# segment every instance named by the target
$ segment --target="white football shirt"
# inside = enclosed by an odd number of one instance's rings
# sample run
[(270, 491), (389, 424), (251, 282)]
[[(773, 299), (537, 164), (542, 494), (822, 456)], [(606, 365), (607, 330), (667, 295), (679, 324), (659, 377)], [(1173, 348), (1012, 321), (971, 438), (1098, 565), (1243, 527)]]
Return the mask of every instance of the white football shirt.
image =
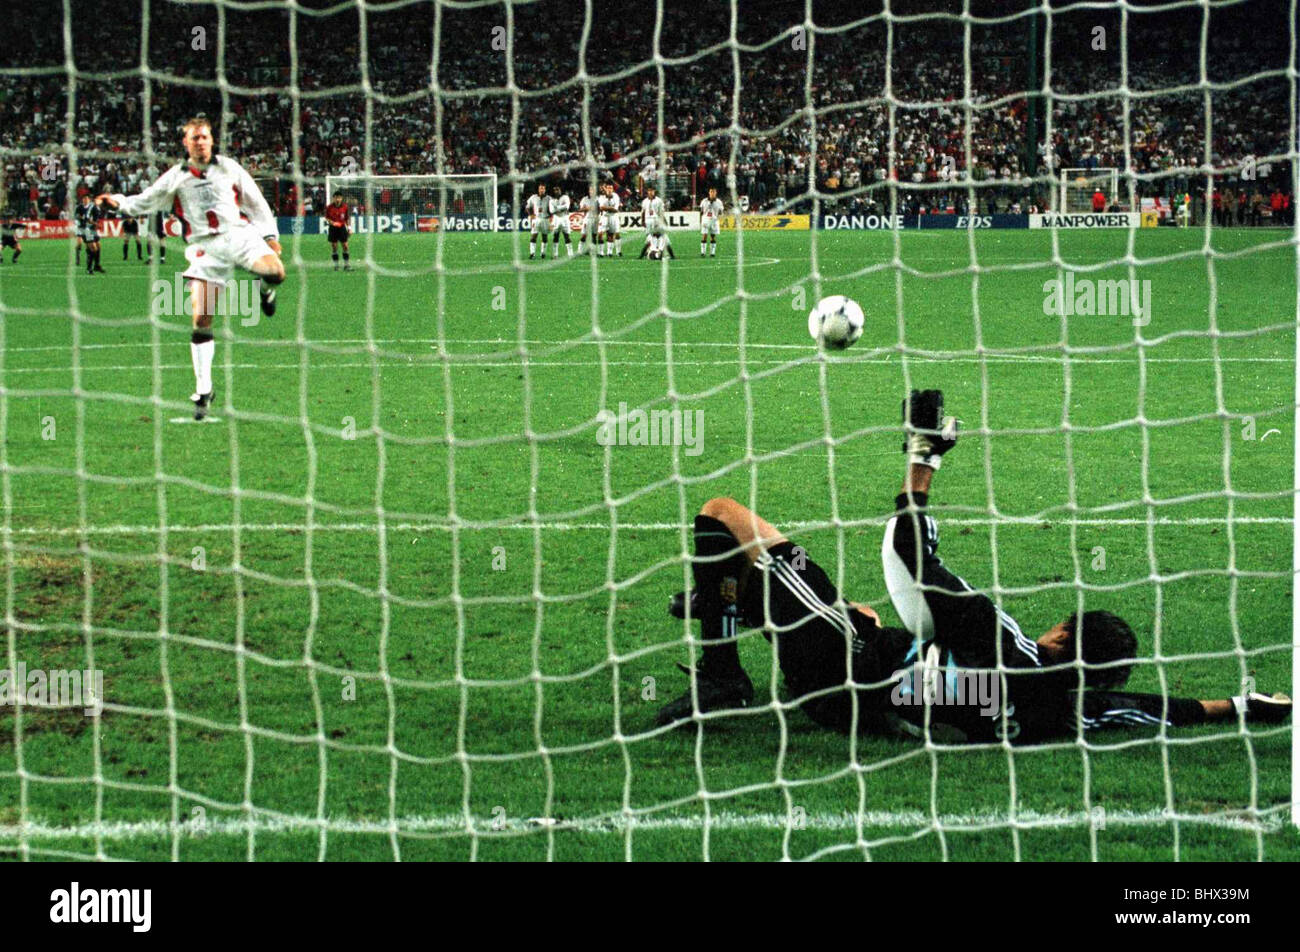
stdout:
[(642, 213), (644, 217), (644, 223), (646, 227), (650, 227), (658, 223), (663, 214), (663, 202), (661, 197), (657, 196), (653, 198), (646, 197), (642, 202)]
[(723, 203), (720, 198), (711, 200), (706, 197), (701, 203), (700, 209), (702, 217), (706, 221), (710, 221), (715, 219), (722, 214), (724, 207)]
[(181, 221), (185, 241), (200, 240), (235, 230), (247, 219), (263, 238), (274, 238), (279, 236), (275, 218), (255, 181), (239, 163), (225, 156), (216, 156), (206, 169), (200, 170), (187, 162), (174, 165), (142, 192), (134, 196), (110, 195), (123, 216), (140, 216), (155, 212), (173, 212)]

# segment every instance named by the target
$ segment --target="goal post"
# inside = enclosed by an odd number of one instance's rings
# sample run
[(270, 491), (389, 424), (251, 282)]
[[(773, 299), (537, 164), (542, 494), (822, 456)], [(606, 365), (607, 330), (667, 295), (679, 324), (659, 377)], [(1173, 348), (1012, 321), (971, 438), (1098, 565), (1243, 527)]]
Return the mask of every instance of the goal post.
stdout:
[[(1116, 168), (1067, 168), (1062, 171), (1059, 189), (1059, 201), (1058, 206), (1061, 211), (1067, 213), (1092, 211), (1092, 197), (1099, 188), (1106, 197), (1106, 209), (1110, 208), (1120, 201), (1118, 180), (1120, 171)], [(1133, 210), (1131, 201), (1128, 210)]]
[(421, 222), (433, 219), (444, 220), (450, 215), (487, 219), (488, 225), (484, 230), (498, 231), (497, 198), (497, 175), (493, 173), (456, 174), (372, 175), (364, 174), (328, 175), (325, 181), (325, 203), (329, 204), (336, 193), (342, 193), (358, 213), (366, 215), (401, 215), (414, 217), (418, 231)]
[[(1297, 440), (1293, 453), (1292, 485), (1294, 490), (1292, 512), (1292, 697), (1300, 696), (1300, 585), (1296, 584), (1300, 579), (1300, 440)], [(1300, 434), (1300, 219), (1293, 214), (1291, 241), (1295, 244), (1294, 260), (1296, 285), (1295, 316), (1296, 325), (1294, 359), (1293, 422)], [(1291, 741), (1291, 823), (1300, 830), (1300, 731), (1293, 723)], [(1292, 139), (1293, 155), (1300, 156), (1300, 128), (1296, 125), (1297, 107), (1294, 98), (1292, 104)], [(1291, 161), (1292, 196), (1300, 194), (1300, 161)], [(1296, 26), (1295, 7), (1293, 6), (1291, 24), (1293, 31)], [(1297, 83), (1293, 80), (1290, 88), (1295, 91)]]

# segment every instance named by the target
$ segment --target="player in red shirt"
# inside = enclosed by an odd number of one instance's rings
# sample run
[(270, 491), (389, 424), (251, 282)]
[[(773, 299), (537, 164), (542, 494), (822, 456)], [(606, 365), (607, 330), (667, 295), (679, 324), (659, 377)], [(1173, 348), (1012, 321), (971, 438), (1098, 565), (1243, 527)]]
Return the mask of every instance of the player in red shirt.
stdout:
[(338, 244), (342, 244), (343, 270), (350, 271), (348, 239), (349, 241), (349, 208), (341, 193), (335, 193), (324, 211), (328, 224), (328, 238), (331, 248), (331, 254), (335, 270), (339, 270), (339, 261)]
[(1098, 213), (1104, 212), (1106, 207), (1106, 197), (1104, 193), (1101, 189), (1097, 189), (1094, 193), (1091, 200), (1093, 212)]

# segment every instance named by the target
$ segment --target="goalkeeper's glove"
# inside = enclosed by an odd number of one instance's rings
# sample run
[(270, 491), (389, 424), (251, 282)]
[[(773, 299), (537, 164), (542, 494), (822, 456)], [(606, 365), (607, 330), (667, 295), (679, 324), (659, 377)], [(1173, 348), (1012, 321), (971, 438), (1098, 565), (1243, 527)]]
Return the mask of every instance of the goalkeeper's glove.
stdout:
[(1251, 692), (1243, 696), (1236, 696), (1231, 699), (1237, 712), (1244, 715), (1247, 722), (1258, 723), (1281, 723), (1291, 714), (1293, 705), (1291, 699), (1283, 693), (1276, 693), (1270, 696), (1259, 692)]
[(909, 463), (924, 465), (938, 470), (943, 455), (955, 445), (958, 435), (958, 422), (953, 416), (943, 416), (943, 393), (939, 390), (912, 390), (908, 399), (902, 401), (902, 411), (905, 439), (903, 450), (908, 455)]

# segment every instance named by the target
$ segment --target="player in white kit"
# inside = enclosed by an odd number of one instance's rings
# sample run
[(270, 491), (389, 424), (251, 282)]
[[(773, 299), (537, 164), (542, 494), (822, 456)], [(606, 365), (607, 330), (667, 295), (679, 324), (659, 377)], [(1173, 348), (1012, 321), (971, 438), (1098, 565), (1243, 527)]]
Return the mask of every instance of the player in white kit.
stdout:
[(117, 209), (122, 215), (137, 216), (170, 210), (181, 220), (188, 264), (182, 275), (190, 280), (192, 323), (191, 352), (196, 385), (192, 400), (197, 421), (206, 417), (213, 398), (212, 369), (215, 346), (212, 325), (218, 294), (231, 280), (236, 268), (252, 273), (260, 282), (261, 311), (268, 316), (275, 314), (275, 287), (285, 279), (275, 217), (252, 177), (235, 160), (215, 154), (210, 120), (199, 117), (185, 123), (183, 140), (188, 160), (174, 165), (139, 195), (100, 194), (95, 202)]
[(550, 190), (554, 193), (548, 199), (549, 228), (553, 245), (552, 258), (558, 258), (560, 238), (563, 237), (568, 257), (573, 257), (574, 250), (570, 234), (571, 230), (569, 221), (570, 197), (562, 193), (561, 187), (557, 186)]
[(597, 187), (593, 185), (589, 188), (589, 192), (580, 199), (578, 208), (582, 215), (582, 227), (578, 255), (590, 253), (597, 240)]
[(600, 255), (617, 256), (622, 257), (620, 216), (621, 200), (612, 183), (606, 183), (598, 200), (600, 211), (600, 220), (598, 224), (598, 230), (603, 239)]
[(536, 194), (529, 197), (526, 203), (526, 211), (530, 221), (529, 260), (534, 259), (536, 245), (540, 237), (543, 260), (546, 255), (546, 241), (548, 232), (547, 219), (549, 211), (549, 206), (546, 196), (547, 189), (545, 184), (539, 184)]
[(708, 197), (702, 200), (700, 207), (701, 217), (701, 239), (700, 254), (703, 258), (706, 254), (706, 244), (710, 249), (709, 254), (712, 258), (716, 256), (716, 242), (719, 232), (719, 217), (725, 209), (722, 202), (717, 196), (717, 189), (711, 187), (708, 192)]
[(646, 236), (640, 257), (645, 258), (648, 254), (655, 259), (661, 258), (666, 250), (670, 258), (676, 257), (668, 241), (665, 220), (665, 210), (662, 198), (657, 195), (656, 187), (652, 185), (647, 188), (646, 196), (642, 202), (642, 215)]

